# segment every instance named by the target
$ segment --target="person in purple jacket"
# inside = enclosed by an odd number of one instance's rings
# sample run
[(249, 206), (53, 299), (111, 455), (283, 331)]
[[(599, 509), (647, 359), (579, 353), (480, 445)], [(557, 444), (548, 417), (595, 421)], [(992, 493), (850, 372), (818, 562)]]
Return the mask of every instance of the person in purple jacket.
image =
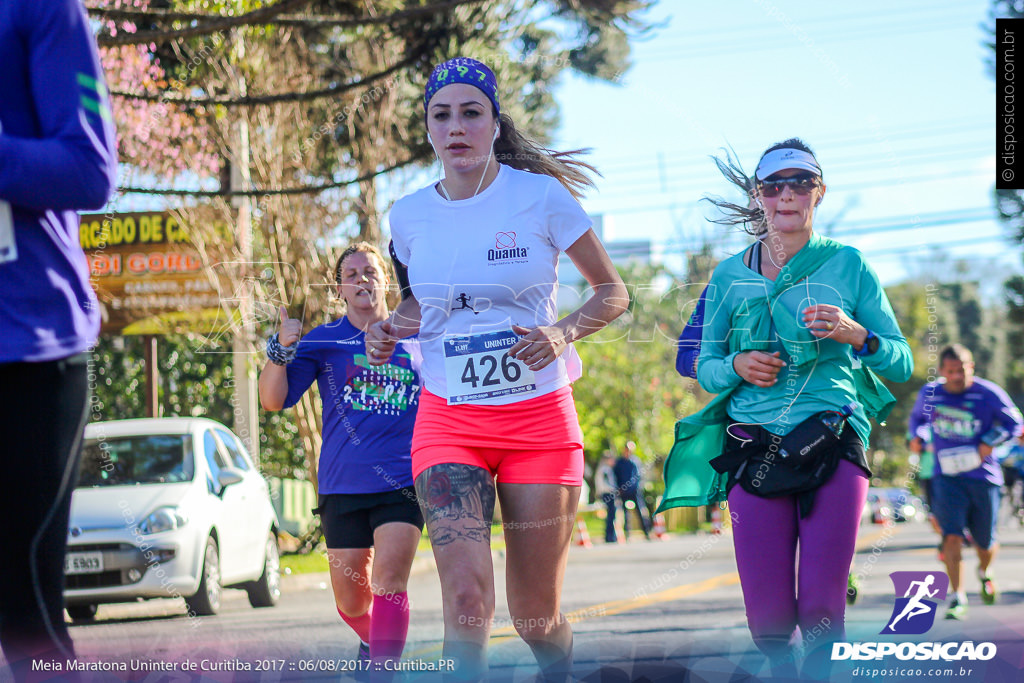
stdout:
[(700, 354), (704, 312), (706, 302), (707, 286), (702, 291), (697, 304), (679, 338), (677, 344), (676, 369), (679, 374), (692, 379), (696, 379), (696, 365), (697, 359)]
[[(939, 372), (943, 380), (928, 383), (921, 389), (909, 420), (910, 434), (918, 434), (921, 426), (930, 427), (935, 455), (934, 509), (943, 533), (943, 560), (946, 566), (952, 595), (946, 613), (946, 619), (962, 619), (967, 613), (967, 600), (961, 576), (963, 532), (967, 527), (973, 536), (979, 560), (978, 573), (983, 603), (994, 604), (997, 594), (990, 567), (998, 548), (995, 532), (1003, 475), (999, 464), (993, 454), (994, 447), (1020, 434), (1024, 423), (1021, 413), (1003, 389), (991, 382), (974, 376), (973, 355), (964, 345), (954, 344), (941, 351)], [(916, 436), (911, 442), (911, 450), (920, 453), (923, 448), (921, 438)]]
[(32, 660), (65, 662), (76, 656), (63, 619), (64, 560), (71, 496), (75, 483), (88, 402), (88, 351), (96, 340), (101, 320), (85, 257), (79, 243), (77, 210), (97, 210), (105, 204), (116, 182), (116, 154), (112, 118), (97, 51), (86, 15), (80, 0), (49, 0), (45, 2), (0, 2), (0, 193), (0, 431), (4, 436), (0, 452), (0, 518), (7, 520), (0, 564), (0, 645), (17, 681), (30, 677)]
[(389, 315), (386, 298), (390, 272), (376, 247), (361, 241), (344, 249), (335, 267), (338, 296), (346, 303), (346, 316), (316, 327), (303, 337), (301, 320), (288, 318), (282, 306), (280, 329), (266, 345), (270, 361), (259, 377), (260, 400), (265, 409), (275, 411), (294, 406), (316, 380), (322, 404), (323, 439), (318, 468), (319, 513), (328, 550), (331, 581), (339, 615), (360, 638), (359, 657), (361, 671), (389, 672), (404, 649), (409, 623), (407, 582), (424, 523), (412, 481), (411, 439), (419, 402), (420, 379), (412, 360), (419, 355), (416, 340), (403, 340), (385, 366), (370, 366), (365, 355), (365, 329)]

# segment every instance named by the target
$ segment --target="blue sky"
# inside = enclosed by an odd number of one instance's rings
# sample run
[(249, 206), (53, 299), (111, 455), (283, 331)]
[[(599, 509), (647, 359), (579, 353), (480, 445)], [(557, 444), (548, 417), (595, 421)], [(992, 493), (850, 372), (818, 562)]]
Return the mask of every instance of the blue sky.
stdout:
[(615, 85), (574, 77), (566, 78), (557, 91), (563, 121), (554, 141), (556, 148), (591, 147), (590, 159), (605, 176), (583, 204), (589, 213), (606, 215), (612, 239), (648, 238), (663, 246), (671, 262), (684, 248), (715, 238), (721, 255), (738, 250), (743, 240), (704, 220), (711, 208), (697, 202), (705, 193), (732, 195), (708, 156), (731, 144), (749, 172), (766, 146), (797, 135), (813, 146), (824, 169), (828, 192), (815, 221), (819, 229), (832, 224), (834, 237), (864, 250), (886, 283), (949, 269), (936, 264), (930, 247), (948, 244), (947, 252), (987, 278), (990, 292), (1010, 269), (1021, 270), (1022, 249), (1002, 240), (992, 201), (995, 161), (994, 85), (985, 63), (989, 2), (978, 0), (836, 3), (758, 0), (726, 0), (712, 3), (663, 0), (649, 14), (649, 19), (667, 24), (633, 46), (633, 68)]

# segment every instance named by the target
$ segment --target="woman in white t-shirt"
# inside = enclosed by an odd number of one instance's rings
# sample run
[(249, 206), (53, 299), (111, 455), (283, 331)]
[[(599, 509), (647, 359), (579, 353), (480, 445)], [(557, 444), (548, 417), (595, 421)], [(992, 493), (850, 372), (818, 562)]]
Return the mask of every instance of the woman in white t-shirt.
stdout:
[[(441, 578), (445, 621), (444, 655), (458, 660), (458, 678), (474, 679), (486, 675), (486, 647), (494, 612), (494, 584), (490, 550), (490, 530), (496, 495), (500, 498), (507, 548), (507, 596), (514, 627), (530, 646), (547, 679), (565, 678), (571, 669), (572, 629), (559, 610), (560, 594), (583, 473), (582, 438), (569, 384), (580, 376), (581, 365), (571, 343), (602, 328), (625, 310), (629, 300), (622, 282), (574, 195), (591, 183), (583, 171), (591, 168), (566, 153), (553, 153), (520, 136), (509, 116), (500, 114), (495, 77), (488, 67), (475, 60), (457, 57), (434, 68), (423, 96), (428, 133), (444, 168), (444, 179), (397, 201), (391, 213), (392, 251), (403, 287), (403, 301), (389, 319), (370, 328), (366, 338), (371, 363), (385, 363), (398, 339), (418, 332), (423, 354), (424, 387), (413, 439), (413, 474)], [(570, 314), (558, 320), (556, 305), (558, 254), (564, 250), (594, 290), (594, 296)]]

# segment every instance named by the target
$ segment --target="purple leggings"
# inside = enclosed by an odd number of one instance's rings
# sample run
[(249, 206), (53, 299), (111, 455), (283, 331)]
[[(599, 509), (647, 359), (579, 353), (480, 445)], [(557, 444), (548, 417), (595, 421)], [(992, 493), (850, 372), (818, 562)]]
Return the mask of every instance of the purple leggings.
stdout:
[(795, 497), (761, 498), (748, 493), (737, 485), (731, 490), (728, 500), (733, 522), (734, 546), (749, 627), (754, 641), (764, 654), (772, 658), (789, 653), (788, 643), (799, 626), (804, 637), (809, 635), (829, 641), (843, 639), (847, 584), (857, 533), (869, 483), (863, 470), (844, 459), (830, 480), (817, 491), (811, 514), (800, 520)]

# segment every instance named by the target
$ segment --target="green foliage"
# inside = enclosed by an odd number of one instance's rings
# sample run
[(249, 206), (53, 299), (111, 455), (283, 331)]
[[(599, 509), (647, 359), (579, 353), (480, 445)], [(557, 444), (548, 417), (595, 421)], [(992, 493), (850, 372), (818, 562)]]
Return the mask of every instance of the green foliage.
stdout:
[[(327, 184), (405, 164), (422, 164), (433, 160), (423, 126), (422, 89), (434, 63), (462, 54), (489, 61), (498, 78), (503, 106), (524, 133), (546, 144), (559, 121), (554, 92), (561, 71), (574, 68), (593, 77), (613, 78), (628, 68), (628, 35), (645, 30), (635, 16), (649, 4), (638, 0), (487, 0), (399, 21), (337, 26), (311, 23), (251, 25), (177, 41), (113, 51), (104, 58), (108, 72), (124, 76), (118, 84), (130, 92), (163, 92), (175, 99), (228, 98), (234, 105), (154, 103), (115, 96), (115, 103), (135, 115), (118, 118), (120, 138), (138, 143), (122, 151), (121, 162), (163, 178), (229, 187), (229, 164), (247, 158), (253, 188), (292, 188)], [(252, 254), (242, 252), (208, 227), (218, 223), (233, 223), (237, 206), (222, 199), (170, 200), (207, 263), (268, 263), (273, 277), (260, 277), (256, 300), (301, 311), (306, 322), (327, 320), (327, 297), (322, 295), (337, 245), (355, 235), (372, 242), (382, 242), (378, 218), (392, 196), (377, 198), (378, 178), (331, 191), (293, 196), (265, 195), (253, 200)], [(232, 425), (231, 355), (196, 350), (187, 338), (161, 339), (160, 407), (163, 415), (203, 415)], [(121, 341), (104, 340), (97, 350), (97, 366), (105, 369), (97, 385), (98, 413), (104, 419), (144, 416), (141, 339), (127, 338)], [(305, 471), (303, 445), (314, 449), (319, 405), (297, 424), (293, 411), (261, 415), (261, 452), (266, 472), (290, 477)], [(99, 3), (110, 8), (130, 1), (136, 7), (236, 16), (267, 4), (257, 0), (111, 0)], [(378, 16), (432, 4), (414, 0), (379, 0), (371, 4), (349, 0), (321, 0), (308, 6), (309, 15), (364, 18), (370, 9)], [(255, 106), (236, 105), (239, 98), (289, 94), (299, 99)], [(386, 72), (391, 76), (322, 97), (308, 98), (300, 95), (359, 82)], [(182, 24), (148, 19), (118, 30), (168, 30)], [(379, 185), (400, 193), (401, 177)]]
[[(623, 269), (622, 275), (631, 293), (630, 310), (604, 330), (575, 344), (583, 362), (584, 376), (573, 388), (584, 438), (587, 461), (595, 467), (603, 451), (610, 448), (619, 451), (627, 440), (635, 440), (639, 456), (650, 465), (664, 458), (673, 444), (675, 420), (699, 409), (702, 402), (698, 400), (696, 382), (682, 379), (675, 371), (676, 341), (700, 293), (660, 267), (634, 265)], [(646, 477), (661, 486), (660, 476), (652, 473)]]
[[(1004, 302), (1007, 308), (1007, 314), (1003, 323), (1006, 335), (1006, 354), (1003, 359), (1006, 370), (1005, 377), (1005, 388), (1018, 404), (1024, 403), (1024, 359), (1020, 359), (1020, 350), (1024, 348), (1024, 278), (1018, 275), (1010, 278), (1004, 283)], [(1003, 190), (995, 189), (994, 200), (1000, 218), (1010, 238), (1019, 245), (1024, 245), (1024, 190)], [(991, 52), (986, 62), (991, 75), (995, 73), (995, 17), (1017, 19), (1024, 17), (1024, 0), (992, 0), (987, 31), (989, 35), (988, 47)]]
[(1006, 280), (1004, 284), (1004, 303), (1006, 307), (1006, 319), (1007, 329), (1006, 346), (1011, 352), (1007, 354), (1007, 378), (1005, 388), (1019, 405), (1024, 404), (1024, 357), (1020, 352), (1024, 347), (1024, 276), (1016, 275)]
[(939, 285), (914, 282), (906, 282), (887, 288), (886, 292), (891, 303), (897, 320), (913, 354), (914, 366), (912, 377), (905, 383), (885, 382), (896, 398), (897, 403), (884, 426), (873, 425), (872, 441), (871, 446), (892, 454), (906, 451), (906, 433), (909, 416), (919, 390), (927, 382), (936, 379), (939, 353), (957, 333), (955, 313), (948, 300), (940, 295)]
[(907, 383), (887, 383), (898, 402), (886, 425), (873, 433), (872, 446), (901, 457), (906, 451), (905, 442), (907, 422), (918, 392), (925, 383), (938, 379), (939, 355), (943, 348), (953, 343), (960, 343), (970, 348), (975, 357), (976, 373), (1001, 385), (1009, 378), (1022, 376), (1021, 361), (1006, 350), (1021, 348), (1020, 324), (1024, 321), (1024, 278), (1018, 276), (1006, 282), (1008, 316), (999, 305), (985, 305), (981, 298), (978, 283), (969, 281), (934, 282), (930, 283), (906, 282), (887, 288), (887, 293), (903, 333), (913, 352), (915, 365), (912, 377)]

